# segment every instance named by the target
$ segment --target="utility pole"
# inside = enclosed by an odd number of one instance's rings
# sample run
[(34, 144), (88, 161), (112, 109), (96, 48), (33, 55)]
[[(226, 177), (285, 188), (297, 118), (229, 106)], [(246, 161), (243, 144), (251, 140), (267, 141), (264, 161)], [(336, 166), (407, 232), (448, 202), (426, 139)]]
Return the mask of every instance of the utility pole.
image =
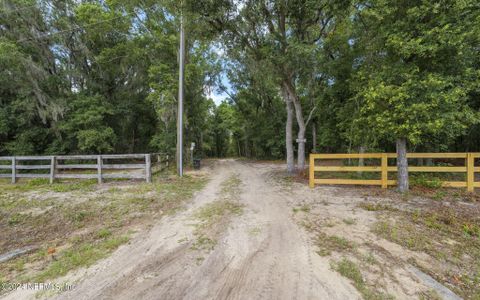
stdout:
[(177, 133), (177, 168), (177, 172), (178, 176), (183, 177), (183, 112), (184, 90), (184, 73), (185, 51), (185, 40), (183, 18), (183, 14), (180, 17), (180, 38), (179, 61), (179, 89), (178, 100)]

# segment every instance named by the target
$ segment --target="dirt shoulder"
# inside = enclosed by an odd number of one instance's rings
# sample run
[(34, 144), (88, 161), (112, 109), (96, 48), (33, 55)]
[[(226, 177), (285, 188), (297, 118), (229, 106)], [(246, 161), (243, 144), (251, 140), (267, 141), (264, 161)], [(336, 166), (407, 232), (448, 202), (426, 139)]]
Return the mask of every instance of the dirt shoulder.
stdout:
[(393, 191), (383, 191), (377, 188), (333, 187), (320, 186), (310, 190), (305, 184), (285, 179), (278, 180), (278, 173), (274, 173), (276, 178), (273, 182), (278, 184), (288, 194), (295, 219), (310, 232), (310, 236), (317, 246), (317, 253), (331, 262), (332, 268), (350, 279), (365, 298), (430, 299), (479, 299), (480, 292), (480, 202), (471, 201), (476, 197), (466, 197), (462, 191), (440, 189), (435, 191), (429, 190), (424, 193), (417, 188), (412, 194), (402, 196)]
[[(153, 185), (139, 182), (114, 181), (100, 186), (91, 181), (76, 181), (51, 184), (41, 180), (24, 181), (14, 185), (0, 181), (0, 256), (5, 258), (0, 261), (0, 280), (1, 286), (0, 295), (7, 293), (13, 283), (52, 282), (74, 270), (90, 266), (114, 252), (119, 246), (128, 243), (138, 235), (146, 231), (158, 220), (174, 213), (185, 206), (195, 192), (206, 185), (208, 174), (192, 174), (182, 179), (171, 177), (155, 177)], [(11, 259), (6, 259), (19, 252), (23, 254)]]

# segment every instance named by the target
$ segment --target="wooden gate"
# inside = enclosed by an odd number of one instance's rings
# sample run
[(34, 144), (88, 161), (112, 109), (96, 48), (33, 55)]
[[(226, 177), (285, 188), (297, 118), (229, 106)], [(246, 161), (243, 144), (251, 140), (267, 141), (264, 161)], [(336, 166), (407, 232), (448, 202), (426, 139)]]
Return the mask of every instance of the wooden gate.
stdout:
[[(397, 171), (396, 165), (389, 165), (389, 160), (396, 160), (396, 153), (371, 153), (357, 154), (310, 154), (309, 184), (312, 189), (316, 184), (353, 185), (377, 185), (386, 188), (390, 185), (396, 185), (396, 180), (392, 180), (388, 178), (388, 173)], [(409, 172), (423, 172), (466, 173), (466, 181), (442, 181), (442, 186), (447, 187), (466, 187), (468, 191), (474, 191), (474, 187), (480, 187), (480, 182), (475, 182), (475, 173), (480, 171), (480, 167), (475, 167), (475, 159), (480, 157), (480, 153), (408, 153), (406, 158), (449, 159), (464, 159), (465, 163), (463, 166), (409, 166)], [(315, 178), (315, 172), (381, 172), (380, 179), (336, 179)], [(342, 165), (328, 166), (322, 166), (316, 165), (316, 161), (325, 160), (344, 160), (347, 159), (372, 159), (379, 162), (375, 165), (363, 166), (346, 166)]]
[(97, 179), (98, 183), (102, 183), (104, 179), (142, 179), (148, 182), (152, 181), (152, 167), (151, 154), (116, 154), (112, 155), (70, 155), (48, 156), (20, 156), (0, 157), (0, 170), (4, 171), (0, 174), (0, 178), (11, 178), (12, 183), (15, 183), (18, 178), (44, 178), (49, 179), (51, 184), (56, 179)]

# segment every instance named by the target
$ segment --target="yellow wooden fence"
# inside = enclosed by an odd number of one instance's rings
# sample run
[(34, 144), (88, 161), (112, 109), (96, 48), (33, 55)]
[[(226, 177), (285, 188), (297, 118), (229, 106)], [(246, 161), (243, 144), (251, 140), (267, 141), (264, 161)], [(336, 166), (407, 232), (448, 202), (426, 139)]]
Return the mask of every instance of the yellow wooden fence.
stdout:
[[(355, 154), (310, 154), (309, 184), (312, 189), (316, 184), (353, 185), (377, 185), (386, 188), (390, 185), (396, 185), (396, 180), (388, 180), (388, 172), (397, 172), (397, 165), (391, 166), (388, 164), (389, 158), (397, 158), (396, 153), (369, 153), (361, 154), (357, 153)], [(475, 172), (480, 172), (480, 167), (475, 167), (475, 159), (480, 157), (480, 153), (408, 153), (406, 158), (425, 158), (448, 159), (465, 159), (465, 166), (409, 166), (409, 172), (445, 172), (466, 173), (467, 177), (466, 181), (443, 181), (441, 186), (448, 187), (466, 187), (468, 191), (474, 191), (474, 187), (480, 187), (480, 182), (475, 182)], [(377, 180), (349, 179), (325, 179), (315, 178), (315, 172), (381, 172), (381, 179)], [(347, 159), (360, 159), (358, 158), (371, 159), (379, 159), (380, 164), (376, 166), (318, 166), (314, 163), (318, 160)]]

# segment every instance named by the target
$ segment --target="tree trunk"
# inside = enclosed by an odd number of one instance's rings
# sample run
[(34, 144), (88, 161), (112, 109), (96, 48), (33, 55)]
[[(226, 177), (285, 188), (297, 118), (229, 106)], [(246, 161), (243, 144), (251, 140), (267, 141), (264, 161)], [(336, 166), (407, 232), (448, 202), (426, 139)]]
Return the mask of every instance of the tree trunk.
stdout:
[[(360, 167), (364, 167), (365, 165), (364, 158), (362, 157), (360, 157), (358, 161), (358, 166)], [(364, 154), (366, 150), (367, 147), (365, 146), (360, 146), (359, 149), (359, 154)], [(359, 174), (360, 174), (364, 173), (361, 171), (356, 172)]]
[(131, 146), (130, 149), (130, 153), (135, 153), (135, 129), (133, 129), (132, 138)]
[(237, 139), (237, 149), (238, 153), (237, 157), (242, 157), (240, 143), (239, 139)]
[(203, 132), (200, 132), (200, 135), (199, 144), (197, 148), (198, 150), (199, 148), (199, 154), (200, 158), (203, 158), (204, 154), (205, 155), (203, 151)]
[(283, 97), (286, 104), (287, 115), (286, 128), (286, 148), (287, 170), (288, 174), (293, 174), (295, 170), (294, 161), (293, 138), (293, 108), (291, 99), (288, 93), (285, 89), (282, 89)]
[(302, 107), (300, 101), (297, 96), (294, 87), (289, 80), (284, 81), (284, 86), (288, 95), (292, 102), (295, 108), (295, 112), (298, 128), (298, 132), (297, 136), (298, 142), (297, 165), (297, 169), (302, 172), (305, 168), (305, 144), (306, 140), (305, 137), (306, 127), (303, 115)]
[(396, 140), (397, 160), (397, 171), (398, 169), (397, 179), (398, 189), (400, 193), (408, 192), (409, 188), (408, 168), (407, 151), (407, 142), (405, 138), (400, 138)]
[[(297, 137), (298, 139), (297, 160), (297, 168), (300, 172), (301, 171), (305, 169), (305, 143), (306, 145), (305, 133), (306, 129), (304, 125), (299, 129)], [(299, 126), (300, 127), (300, 124), (298, 124)]]
[(312, 153), (317, 153), (317, 147), (316, 149), (317, 143), (317, 136), (316, 138), (317, 133), (316, 126), (317, 126), (316, 121), (313, 121), (312, 124)]

